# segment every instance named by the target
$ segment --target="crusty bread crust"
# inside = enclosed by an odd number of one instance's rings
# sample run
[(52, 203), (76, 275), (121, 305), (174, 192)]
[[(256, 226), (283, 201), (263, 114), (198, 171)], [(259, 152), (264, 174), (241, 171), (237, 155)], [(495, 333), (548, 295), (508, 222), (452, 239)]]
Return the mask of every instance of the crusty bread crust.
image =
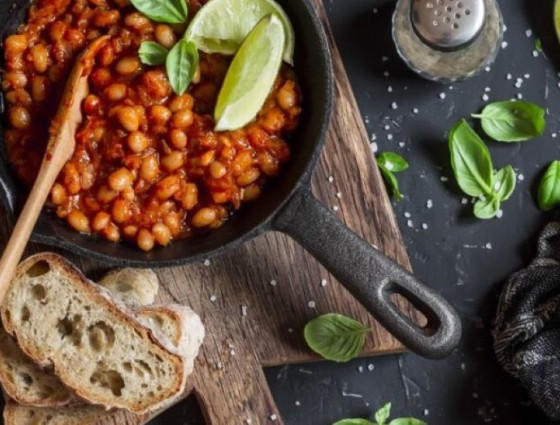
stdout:
[[(125, 408), (137, 414), (156, 409), (161, 405), (166, 404), (167, 400), (182, 392), (186, 381), (184, 360), (170, 344), (159, 340), (155, 337), (150, 329), (133, 318), (131, 311), (122, 305), (112, 302), (109, 294), (87, 279), (78, 269), (56, 254), (44, 253), (32, 256), (19, 265), (11, 286), (1, 307), (2, 320), (8, 333), (15, 337), (23, 351), (41, 366), (54, 366), (55, 372), (67, 386), (73, 389), (78, 396), (92, 403), (110, 407)], [(73, 287), (80, 293), (86, 295), (87, 299), (107, 315), (110, 323), (118, 323), (136, 334), (159, 356), (166, 361), (173, 372), (167, 387), (157, 394), (131, 400), (125, 400), (106, 393), (102, 394), (95, 390), (73, 371), (64, 366), (64, 361), (55, 355), (50, 356), (43, 351), (42, 341), (34, 341), (30, 335), (23, 335), (23, 330), (17, 328), (18, 324), (13, 319), (10, 312), (10, 306), (17, 294), (30, 278), (26, 274), (32, 267), (41, 262), (45, 262), (58, 273), (67, 278)]]

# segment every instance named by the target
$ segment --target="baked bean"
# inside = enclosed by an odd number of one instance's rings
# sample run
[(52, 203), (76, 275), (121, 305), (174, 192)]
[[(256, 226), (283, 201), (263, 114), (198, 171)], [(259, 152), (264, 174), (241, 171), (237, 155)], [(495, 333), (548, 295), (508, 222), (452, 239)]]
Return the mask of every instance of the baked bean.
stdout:
[(94, 129), (92, 133), (92, 139), (96, 142), (101, 142), (104, 136), (105, 132), (105, 128), (100, 126)]
[(122, 198), (130, 202), (132, 202), (136, 199), (136, 195), (134, 189), (131, 187), (126, 187), (121, 193)]
[(165, 125), (170, 118), (172, 114), (170, 110), (166, 107), (161, 105), (155, 105), (150, 108), (149, 118), (152, 122), (156, 124)]
[(110, 189), (106, 186), (101, 186), (98, 191), (97, 194), (97, 198), (100, 202), (105, 203), (109, 203), (115, 199), (118, 195), (118, 192), (115, 191)]
[(167, 48), (170, 49), (176, 44), (177, 38), (171, 27), (167, 25), (163, 24), (159, 24), (155, 26), (154, 35), (157, 42)]
[(169, 109), (173, 112), (177, 112), (184, 109), (192, 109), (194, 105), (194, 98), (190, 94), (186, 93), (185, 94), (174, 97), (169, 104)]
[(134, 131), (128, 135), (127, 140), (128, 147), (135, 153), (140, 153), (144, 151), (148, 147), (149, 143), (148, 137), (143, 133), (139, 131)]
[(12, 126), (17, 129), (24, 129), (30, 126), (31, 121), (31, 117), (28, 110), (26, 108), (19, 106), (14, 106), (9, 109), (9, 121)]
[(30, 107), (33, 101), (30, 95), (26, 90), (22, 89), (12, 91), (8, 92), (5, 97), (7, 102), (12, 105), (22, 106), (26, 107)]
[(20, 89), (26, 86), (28, 80), (26, 75), (22, 72), (8, 72), (4, 74), (2, 81), (2, 86), (4, 90), (12, 88), (13, 89)]
[(39, 73), (43, 73), (47, 70), (48, 64), (48, 52), (46, 47), (42, 44), (37, 44), (31, 48), (30, 52), (32, 60), (35, 70)]
[(139, 32), (143, 32), (147, 30), (152, 29), (152, 25), (149, 19), (137, 12), (129, 14), (125, 17), (124, 21), (125, 25)]
[(65, 188), (60, 184), (59, 183), (55, 183), (52, 188), (51, 191), (51, 201), (56, 205), (61, 205), (67, 201), (67, 196)]
[(139, 127), (139, 118), (137, 113), (135, 109), (127, 106), (123, 106), (118, 109), (117, 115), (119, 122), (124, 129), (130, 132), (137, 131)]
[(163, 246), (168, 245), (171, 240), (171, 233), (169, 229), (165, 224), (161, 223), (156, 223), (152, 228), (152, 234), (155, 239), (157, 243)]
[(152, 70), (154, 71), (149, 71), (143, 74), (141, 78), (141, 82), (147, 93), (152, 99), (157, 100), (161, 100), (165, 98), (171, 94), (172, 89), (166, 74), (163, 70)]
[(214, 191), (212, 194), (212, 199), (214, 203), (218, 204), (222, 204), (226, 203), (230, 201), (230, 197), (228, 193), (226, 192), (218, 192)]
[(124, 168), (120, 168), (109, 175), (108, 179), (109, 187), (115, 191), (120, 192), (131, 186), (133, 182), (133, 177), (131, 173), (128, 169)]
[(100, 98), (98, 96), (91, 94), (90, 94), (84, 99), (83, 104), (84, 110), (87, 114), (92, 115), (100, 115), (102, 106)]
[(243, 151), (235, 157), (233, 161), (231, 166), (232, 170), (234, 176), (239, 176), (252, 165), (253, 160), (251, 152), (247, 151)]
[(104, 229), (109, 225), (111, 218), (111, 217), (108, 213), (101, 211), (96, 214), (92, 222), (92, 229), (97, 232), (99, 232)]
[(160, 171), (159, 166), (159, 162), (156, 154), (151, 154), (143, 159), (140, 170), (140, 175), (144, 180), (151, 181), (157, 177)]
[(139, 71), (141, 67), (141, 64), (138, 58), (134, 56), (130, 56), (119, 60), (115, 68), (117, 73), (121, 75), (131, 75)]
[(124, 227), (123, 232), (124, 236), (130, 239), (131, 239), (135, 238), (138, 232), (138, 227), (134, 225), (128, 225)]
[(106, 68), (98, 68), (94, 70), (93, 70), (91, 74), (90, 75), (90, 80), (95, 86), (100, 87), (104, 87), (108, 85), (110, 83), (111, 79), (111, 75), (110, 71)]
[(38, 103), (44, 102), (47, 97), (48, 78), (42, 76), (34, 76), (31, 80), (31, 93), (33, 100)]
[(7, 56), (15, 56), (22, 53), (27, 49), (28, 45), (27, 37), (23, 34), (17, 34), (15, 35), (11, 35), (7, 37), (4, 43), (4, 48)]
[(198, 158), (198, 165), (205, 167), (209, 166), (210, 164), (213, 160), (215, 156), (215, 151), (211, 150), (206, 152), (203, 155)]
[(227, 172), (226, 168), (222, 163), (218, 161), (215, 161), (210, 164), (210, 174), (212, 178), (219, 179), (224, 176)]
[(191, 126), (194, 118), (192, 110), (188, 109), (184, 109), (174, 113), (172, 118), (172, 122), (175, 127), (181, 129), (185, 129)]
[(87, 217), (82, 211), (73, 210), (67, 215), (67, 220), (70, 226), (74, 228), (77, 231), (83, 233), (90, 233), (90, 226), (89, 221)]
[(186, 210), (191, 210), (197, 205), (198, 201), (198, 189), (195, 183), (187, 183), (184, 188), (181, 200), (182, 207)]
[(185, 148), (187, 144), (187, 136), (185, 132), (181, 130), (178, 129), (174, 129), (170, 131), (170, 135), (169, 138), (171, 143), (175, 148), (180, 149)]
[(175, 236), (180, 233), (181, 227), (181, 220), (178, 214), (176, 213), (167, 213), (163, 218), (163, 222), (168, 228), (173, 236)]
[(108, 240), (112, 242), (118, 242), (120, 239), (120, 232), (118, 228), (114, 223), (110, 223), (102, 232), (104, 237)]
[(111, 214), (114, 221), (120, 224), (125, 223), (130, 218), (132, 214), (132, 210), (130, 208), (129, 202), (123, 199), (116, 199), (113, 203), (112, 212)]
[(238, 185), (243, 187), (255, 182), (260, 176), (260, 172), (257, 168), (252, 168), (240, 175), (236, 180), (236, 182)]
[(67, 27), (63, 22), (59, 21), (55, 21), (51, 26), (49, 31), (49, 35), (52, 41), (56, 42), (61, 41), (63, 40)]
[(120, 16), (119, 10), (113, 10), (105, 11), (101, 10), (96, 13), (93, 20), (93, 24), (97, 27), (107, 27), (116, 24)]
[(180, 182), (178, 177), (174, 175), (166, 177), (158, 182), (155, 186), (156, 190), (155, 194), (158, 199), (162, 200), (166, 200), (173, 196), (180, 188)]
[(277, 94), (276, 98), (278, 103), (283, 110), (287, 111), (291, 108), (295, 106), (297, 101), (294, 81), (288, 80), (280, 89)]
[(259, 186), (255, 184), (251, 184), (243, 188), (242, 195), (242, 200), (245, 202), (250, 202), (255, 200), (260, 196), (261, 192), (261, 190)]
[(279, 164), (277, 159), (269, 152), (265, 151), (260, 153), (258, 157), (259, 166), (263, 173), (269, 176), (273, 176), (277, 174), (279, 170)]
[(161, 165), (168, 171), (171, 172), (183, 166), (184, 162), (184, 158), (182, 152), (175, 150), (164, 156), (161, 161)]
[(154, 245), (154, 238), (151, 232), (146, 229), (142, 229), (138, 232), (137, 239), (137, 243), (140, 248), (145, 251), (149, 251), (153, 249)]
[(277, 132), (285, 126), (285, 122), (286, 120), (284, 115), (280, 109), (276, 108), (272, 108), (265, 114), (264, 119), (260, 122), (264, 129), (271, 133)]
[(211, 208), (205, 207), (196, 212), (192, 219), (191, 223), (194, 227), (199, 228), (207, 226), (211, 224), (216, 218), (216, 211)]
[(127, 88), (125, 84), (119, 83), (115, 83), (108, 86), (104, 91), (104, 95), (109, 101), (114, 102), (121, 100), (126, 96)]
[(66, 188), (68, 193), (71, 195), (75, 195), (80, 192), (81, 189), (80, 176), (75, 164), (69, 162), (65, 164), (62, 172), (63, 178), (63, 184)]

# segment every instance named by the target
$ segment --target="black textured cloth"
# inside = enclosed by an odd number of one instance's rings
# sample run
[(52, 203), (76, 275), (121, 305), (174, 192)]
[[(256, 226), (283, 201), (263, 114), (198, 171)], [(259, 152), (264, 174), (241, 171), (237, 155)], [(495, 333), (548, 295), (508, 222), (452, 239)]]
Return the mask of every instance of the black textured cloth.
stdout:
[(560, 420), (560, 220), (547, 225), (540, 237), (536, 257), (530, 266), (512, 275), (509, 279), (500, 297), (494, 331), (494, 349), (500, 363), (506, 370), (520, 381), (535, 404), (541, 408), (551, 419)]

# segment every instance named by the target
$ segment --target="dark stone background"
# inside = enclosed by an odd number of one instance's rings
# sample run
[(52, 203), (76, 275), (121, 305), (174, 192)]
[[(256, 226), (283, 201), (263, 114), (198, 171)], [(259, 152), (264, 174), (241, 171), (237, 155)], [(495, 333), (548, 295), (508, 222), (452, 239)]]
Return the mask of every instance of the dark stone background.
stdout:
[[(399, 177), (405, 198), (395, 209), (416, 274), (438, 290), (454, 304), (463, 319), (465, 335), (460, 349), (445, 361), (428, 361), (411, 354), (357, 360), (343, 365), (327, 363), (267, 369), (267, 376), (282, 414), (288, 425), (329, 425), (336, 420), (347, 417), (371, 418), (377, 407), (388, 401), (392, 402), (395, 415), (411, 415), (422, 419), (431, 425), (530, 424), (546, 425), (547, 421), (530, 403), (515, 382), (499, 369), (492, 352), (490, 330), (499, 292), (505, 277), (531, 260), (538, 231), (550, 217), (537, 209), (535, 202), (536, 185), (545, 166), (553, 159), (560, 159), (560, 139), (554, 133), (560, 130), (560, 93), (558, 71), (560, 48), (552, 29), (552, 1), (522, 0), (499, 0), (507, 27), (506, 42), (491, 70), (452, 88), (425, 81), (408, 71), (396, 54), (390, 35), (391, 14), (396, 2), (383, 0), (325, 0), (331, 23), (370, 135), (375, 134), (379, 151), (397, 151), (409, 160), (411, 168)], [(549, 108), (548, 127), (543, 138), (521, 144), (489, 143), (496, 168), (510, 164), (523, 176), (513, 196), (503, 207), (503, 218), (487, 221), (474, 220), (470, 205), (461, 205), (462, 196), (453, 180), (446, 143), (446, 132), (457, 120), (481, 109), (486, 86), (490, 100), (505, 100), (522, 93), (523, 97)], [(192, 415), (193, 400), (168, 413), (159, 423), (195, 425), (201, 422)], [(535, 36), (542, 39), (546, 55), (533, 56)], [(522, 88), (515, 88), (516, 78), (523, 78)], [(433, 200), (433, 209), (426, 208), (427, 199)], [(391, 109), (391, 102), (397, 102), (398, 110)], [(232, 418), (231, 424), (240, 423), (240, 418)], [(417, 116), (411, 112), (413, 108), (419, 108)], [(510, 72), (513, 80), (505, 79)], [(446, 93), (444, 101), (438, 95)]]

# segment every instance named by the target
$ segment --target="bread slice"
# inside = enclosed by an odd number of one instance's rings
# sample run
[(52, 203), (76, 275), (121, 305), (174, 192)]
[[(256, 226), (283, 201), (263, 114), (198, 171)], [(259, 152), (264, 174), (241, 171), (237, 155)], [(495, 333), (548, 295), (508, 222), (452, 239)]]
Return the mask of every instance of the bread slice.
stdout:
[(99, 406), (84, 406), (64, 409), (24, 406), (10, 400), (6, 404), (4, 410), (4, 425), (88, 425), (133, 424), (142, 424), (143, 420), (139, 417), (123, 410), (116, 411), (112, 409), (108, 411)]
[(137, 269), (126, 268), (113, 270), (106, 275), (97, 283), (110, 291), (113, 298), (134, 309), (154, 303), (159, 287), (158, 278), (154, 271), (149, 269)]
[(7, 331), (16, 338), (23, 351), (41, 366), (54, 366), (55, 372), (67, 386), (73, 389), (77, 395), (91, 403), (127, 409), (135, 413), (142, 413), (165, 404), (167, 400), (182, 392), (185, 384), (187, 363), (170, 345), (159, 341), (147, 327), (131, 317), (130, 313), (124, 306), (113, 303), (108, 294), (89, 281), (76, 269), (58, 255), (45, 253), (31, 257), (20, 264), (1, 308), (2, 320)]

